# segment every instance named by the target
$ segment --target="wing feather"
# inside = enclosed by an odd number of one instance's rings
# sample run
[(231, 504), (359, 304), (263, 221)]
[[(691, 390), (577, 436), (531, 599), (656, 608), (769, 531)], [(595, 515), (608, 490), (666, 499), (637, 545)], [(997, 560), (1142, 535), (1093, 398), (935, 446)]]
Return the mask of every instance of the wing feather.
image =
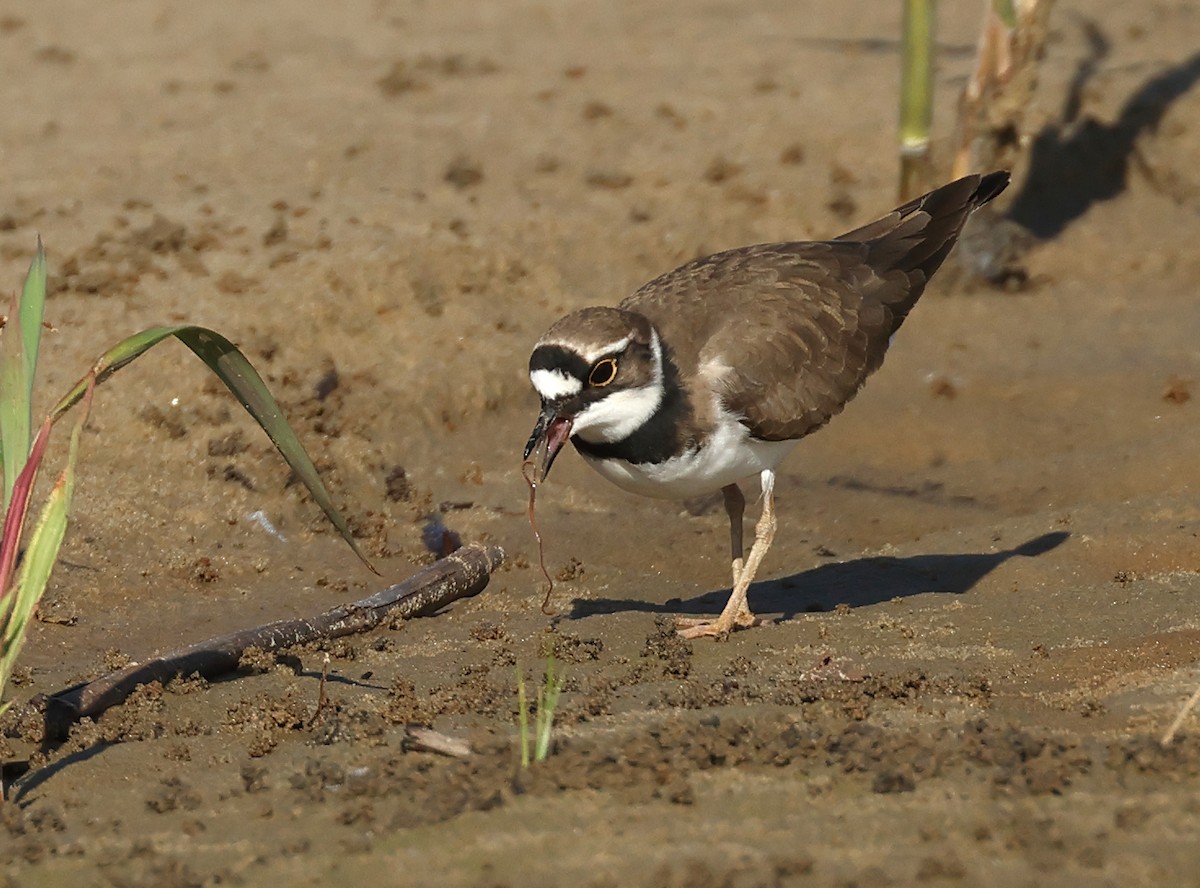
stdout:
[(794, 440), (819, 428), (840, 411), (883, 360), (891, 338), (951, 248), (971, 211), (1003, 190), (1007, 173), (962, 178), (905, 205), (884, 217), (832, 241), (767, 244), (745, 247), (698, 259), (652, 281), (621, 303), (621, 308), (642, 313), (657, 327), (683, 379), (703, 377), (715, 385), (721, 408), (739, 417), (754, 437), (765, 440)]

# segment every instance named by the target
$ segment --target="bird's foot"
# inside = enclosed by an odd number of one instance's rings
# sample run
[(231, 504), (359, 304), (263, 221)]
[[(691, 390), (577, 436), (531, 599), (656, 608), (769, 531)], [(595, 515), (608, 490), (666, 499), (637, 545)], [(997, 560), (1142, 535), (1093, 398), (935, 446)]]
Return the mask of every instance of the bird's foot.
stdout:
[(716, 619), (697, 617), (677, 617), (676, 622), (677, 635), (685, 639), (695, 639), (705, 637), (710, 637), (720, 640), (726, 639), (734, 630), (751, 628), (760, 624), (760, 620), (747, 610), (730, 617), (723, 614)]

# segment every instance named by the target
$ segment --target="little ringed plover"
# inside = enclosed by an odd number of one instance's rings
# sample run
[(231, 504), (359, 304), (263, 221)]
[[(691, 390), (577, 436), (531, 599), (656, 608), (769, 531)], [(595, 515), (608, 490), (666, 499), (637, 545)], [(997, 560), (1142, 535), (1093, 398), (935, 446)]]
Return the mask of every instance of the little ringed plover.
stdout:
[[(892, 338), (953, 246), (970, 214), (1005, 189), (1010, 175), (1004, 171), (964, 177), (903, 205), (875, 221), (828, 241), (763, 244), (732, 249), (692, 261), (645, 284), (617, 307), (591, 307), (572, 312), (552, 325), (536, 344), (529, 362), (529, 377), (541, 401), (541, 411), (524, 453), (535, 454), (534, 478), (539, 483), (568, 439), (593, 469), (622, 489), (645, 496), (682, 499), (722, 490), (730, 527), (733, 584), (729, 601), (717, 619), (680, 619), (683, 637), (722, 636), (758, 623), (747, 604), (747, 591), (776, 532), (773, 491), (777, 466), (799, 441), (838, 414), (882, 361)], [(750, 551), (743, 561), (743, 495), (737, 482), (757, 475), (761, 482), (762, 510)]]

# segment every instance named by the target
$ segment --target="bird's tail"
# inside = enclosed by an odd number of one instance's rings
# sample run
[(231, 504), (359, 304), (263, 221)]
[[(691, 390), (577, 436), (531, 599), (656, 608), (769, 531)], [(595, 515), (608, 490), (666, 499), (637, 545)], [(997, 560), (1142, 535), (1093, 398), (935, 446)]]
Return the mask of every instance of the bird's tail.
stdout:
[(909, 286), (898, 290), (887, 288), (898, 296), (903, 292), (902, 304), (890, 305), (901, 320), (923, 291), (925, 285), (941, 265), (955, 244), (968, 218), (974, 210), (990, 201), (1008, 186), (1010, 175), (1006, 170), (982, 175), (970, 175), (938, 188), (899, 207), (886, 216), (840, 236), (834, 240), (864, 243), (867, 249), (871, 266), (885, 277), (897, 272), (908, 277)]

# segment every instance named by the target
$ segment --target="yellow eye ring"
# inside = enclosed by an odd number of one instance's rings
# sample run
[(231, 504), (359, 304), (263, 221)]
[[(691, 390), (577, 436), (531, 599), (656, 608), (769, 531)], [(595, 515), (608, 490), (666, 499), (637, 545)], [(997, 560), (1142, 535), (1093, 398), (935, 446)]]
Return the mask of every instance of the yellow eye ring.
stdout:
[(589, 374), (588, 381), (589, 385), (596, 387), (603, 387), (608, 385), (613, 382), (617, 374), (617, 363), (615, 359), (611, 358), (604, 358), (596, 363), (591, 370)]

